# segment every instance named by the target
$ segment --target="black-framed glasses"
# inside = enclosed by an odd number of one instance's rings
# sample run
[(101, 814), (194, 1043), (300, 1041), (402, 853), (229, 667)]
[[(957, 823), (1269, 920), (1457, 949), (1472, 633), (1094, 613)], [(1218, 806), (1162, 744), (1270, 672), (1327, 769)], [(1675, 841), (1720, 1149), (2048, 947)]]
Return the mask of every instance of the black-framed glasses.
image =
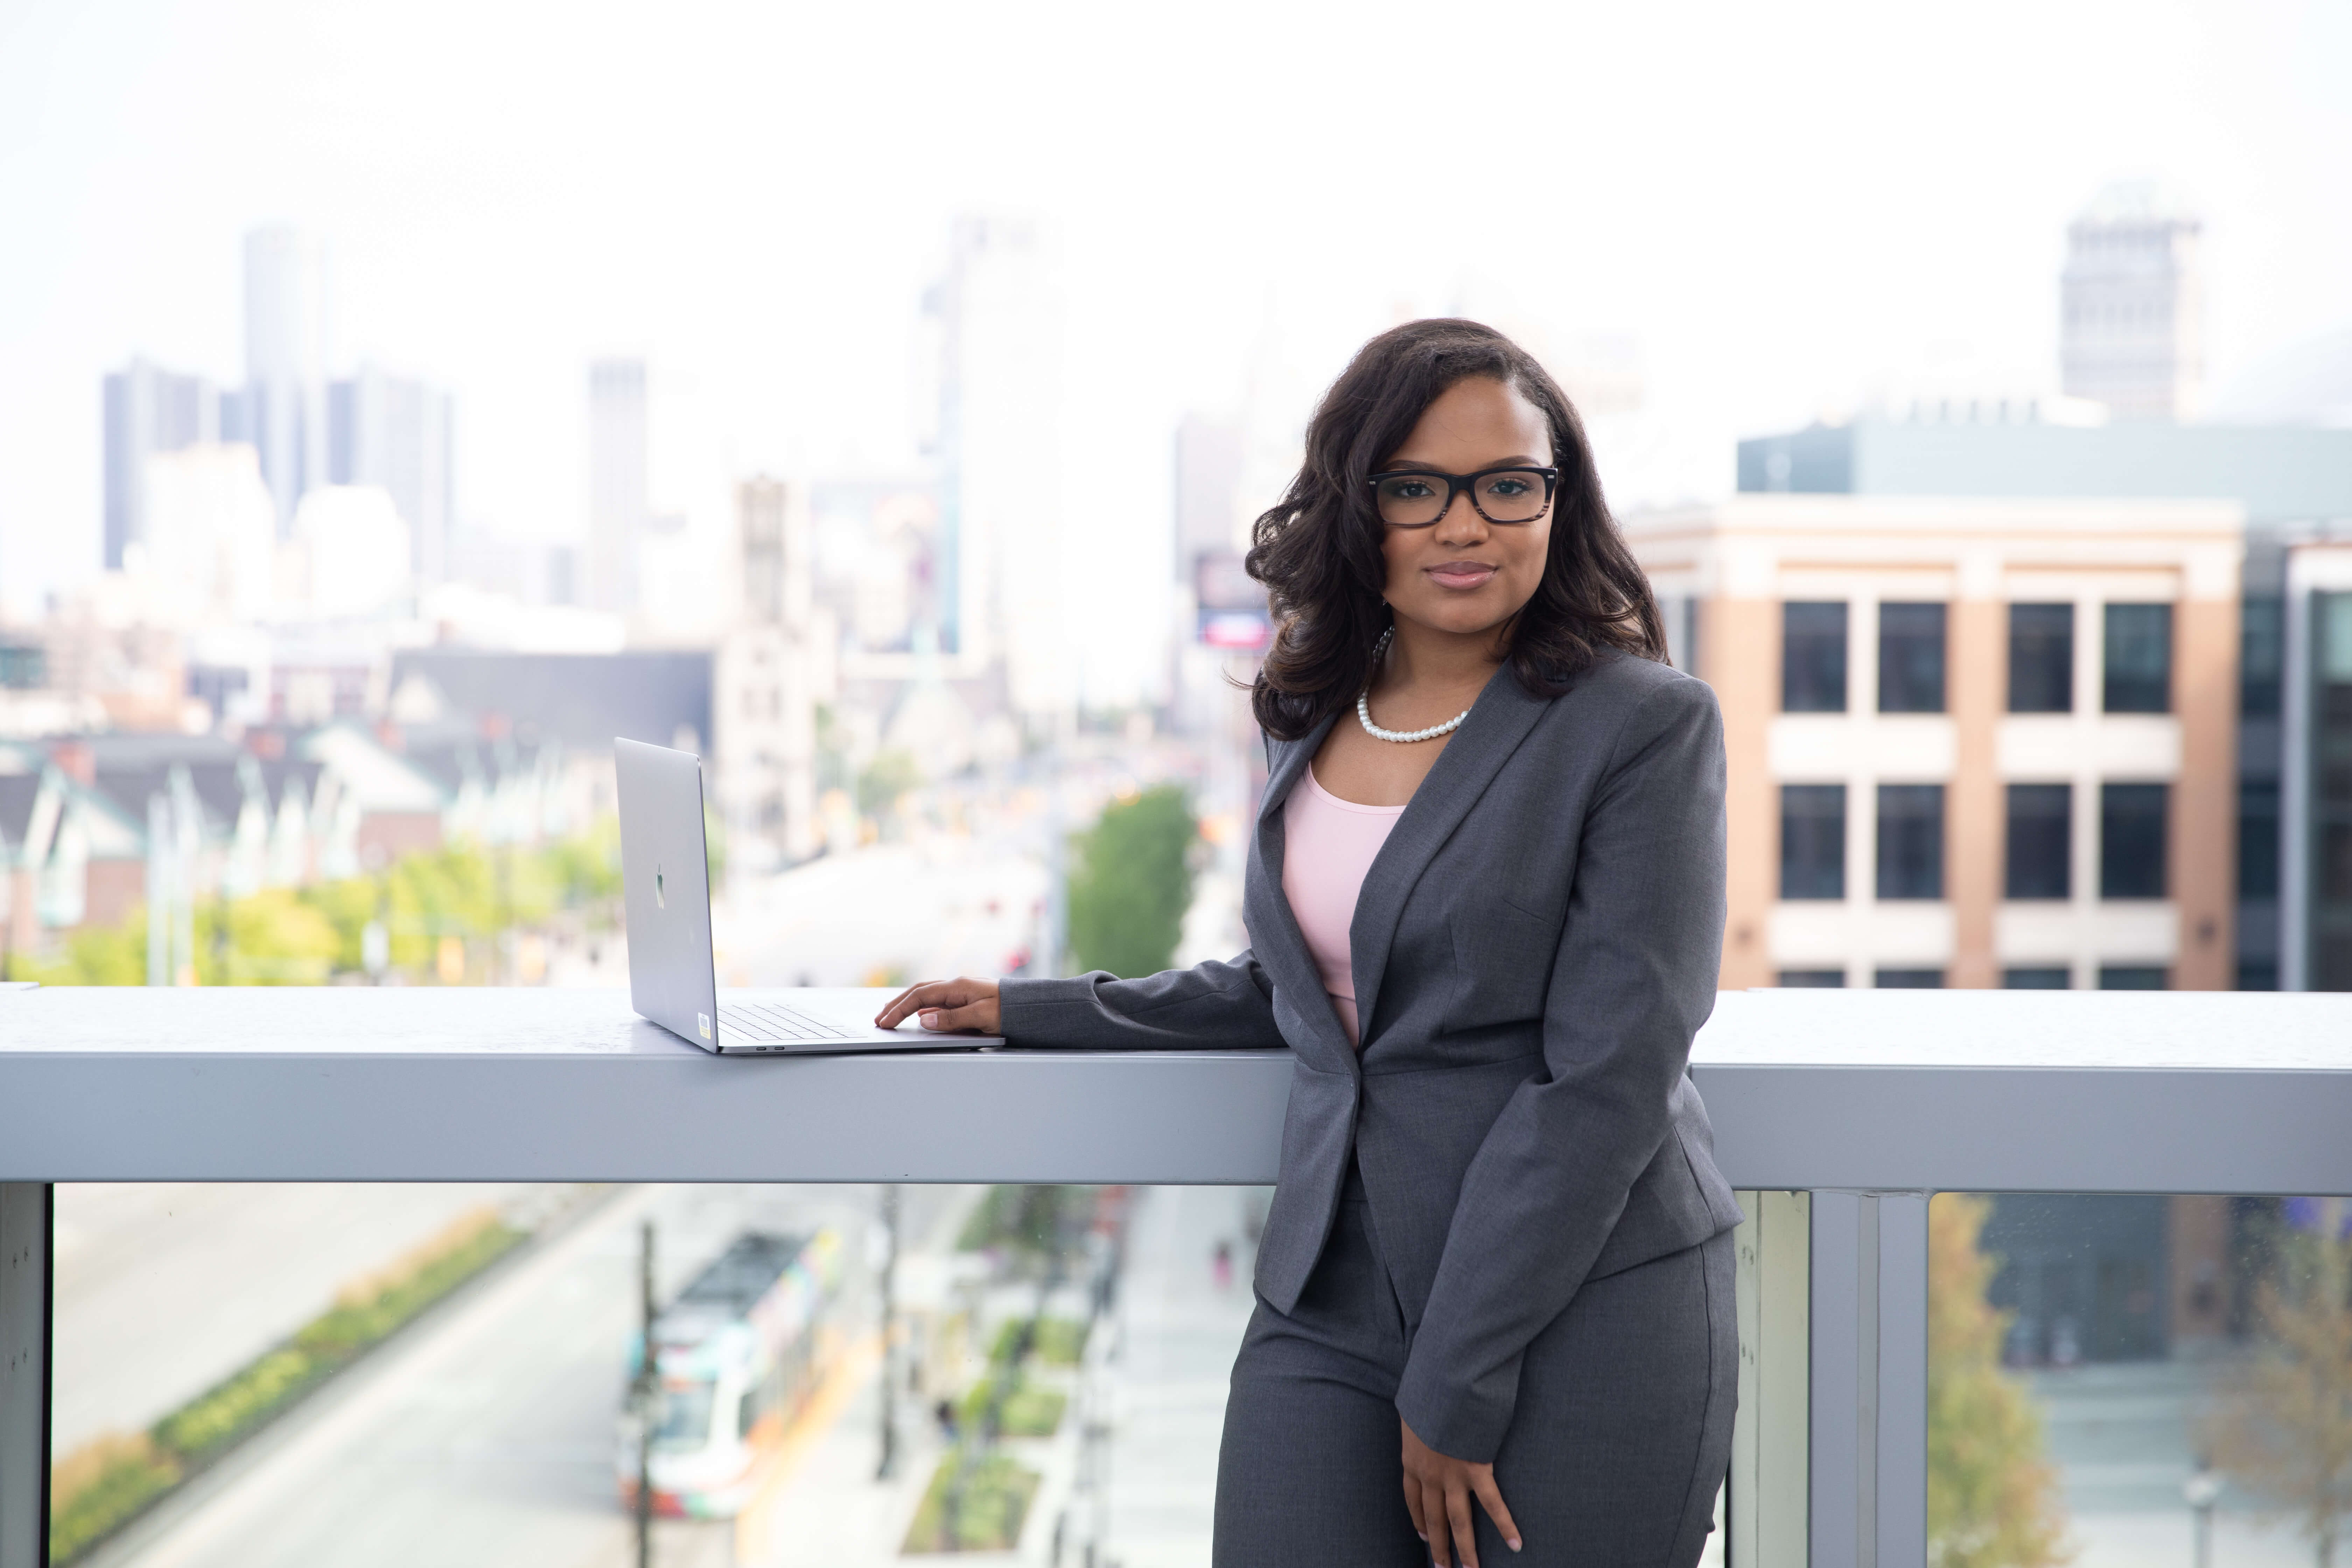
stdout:
[(1559, 469), (1513, 465), (1484, 469), (1465, 476), (1427, 469), (1389, 470), (1370, 476), (1377, 510), (1384, 524), (1403, 529), (1434, 526), (1450, 509), (1455, 497), (1467, 489), (1475, 508), (1489, 523), (1501, 526), (1530, 523), (1543, 516), (1554, 498)]

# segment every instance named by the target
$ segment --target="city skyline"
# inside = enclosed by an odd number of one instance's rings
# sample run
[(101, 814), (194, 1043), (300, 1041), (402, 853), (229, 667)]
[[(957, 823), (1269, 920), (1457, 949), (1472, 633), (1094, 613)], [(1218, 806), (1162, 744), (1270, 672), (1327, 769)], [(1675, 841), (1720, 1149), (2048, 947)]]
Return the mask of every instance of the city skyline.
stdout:
[[(1555, 123), (1572, 176), (1507, 245), (1439, 224), (1364, 243), (1366, 216), (1402, 189), (1547, 189), (1559, 153), (1508, 145), (1465, 174), (1440, 135), (1348, 109), (1347, 84), (1386, 47), (1381, 16), (1333, 37), (1290, 16), (1155, 38), (1168, 68), (1143, 76), (1069, 68), (1142, 46), (1141, 31), (1017, 56), (1046, 16), (988, 37), (941, 14), (893, 62), (914, 111), (880, 122), (821, 71), (786, 95), (719, 90), (787, 50), (807, 63), (870, 47), (870, 21), (826, 16), (724, 23), (689, 14), (636, 54), (590, 28), (557, 43), (563, 70), (508, 83), (509, 20), (453, 56), (436, 27), (252, 10), (213, 30), (168, 7), (126, 30), (106, 13), (23, 12), (8, 23), (0, 108), (0, 185), (42, 242), (0, 261), (0, 595), (19, 614), (95, 567), (98, 456), (86, 388), (134, 354), (226, 382), (237, 369), (236, 238), (274, 216), (334, 241), (337, 361), (431, 366), (465, 405), (461, 524), (537, 540), (577, 536), (589, 468), (578, 382), (584, 363), (621, 347), (661, 367), (652, 416), (653, 506), (716, 542), (742, 476), (889, 466), (908, 448), (918, 307), (958, 211), (1035, 211), (1061, 226), (1066, 258), (1066, 482), (1099, 510), (1066, 531), (1073, 582), (1166, 581), (1169, 434), (1186, 412), (1264, 405), (1294, 425), (1355, 343), (1398, 315), (1476, 306), (1559, 342), (1611, 331), (1638, 343), (1647, 391), (1645, 458), (1621, 504), (1729, 491), (1731, 438), (1853, 402), (1890, 374), (2053, 384), (2064, 224), (2111, 175), (2156, 169), (2193, 191), (2207, 218), (2210, 385), (2346, 319), (2333, 281), (2352, 261), (2352, 216), (2298, 194), (2341, 185), (2352, 121), (2324, 89), (2345, 25), (2314, 7), (2181, 7), (1987, 14), (1961, 38), (1822, 6), (1792, 29), (1720, 14), (1698, 52), (1639, 18), (1584, 23), (1510, 11), (1452, 22), (1451, 42), (1508, 37), (1543, 58), (1624, 61), (1595, 80), (1572, 67)], [(1158, 658), (1117, 610), (1081, 594), (1066, 617), (1097, 697), (1150, 685)], [(1008, 72), (1050, 71), (1065, 97), (1024, 107), (999, 90)], [(426, 124), (382, 112), (409, 79), (446, 110)], [(602, 112), (622, 82), (646, 89), (637, 113)]]

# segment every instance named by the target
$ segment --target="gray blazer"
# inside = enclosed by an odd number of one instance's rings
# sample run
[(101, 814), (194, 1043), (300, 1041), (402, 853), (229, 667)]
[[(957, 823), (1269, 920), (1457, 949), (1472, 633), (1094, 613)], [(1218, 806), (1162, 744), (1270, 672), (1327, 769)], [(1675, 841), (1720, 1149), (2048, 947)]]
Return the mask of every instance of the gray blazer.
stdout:
[(1248, 864), (1244, 910), (1254, 947), (1233, 960), (1126, 982), (1105, 974), (1003, 984), (1003, 1032), (1015, 1045), (1100, 1048), (1288, 1047), (1296, 1054), (1276, 1190), (1258, 1255), (1255, 1289), (1277, 1310), (1293, 1310), (1326, 1242), (1353, 1151), (1412, 1342), (1396, 1405), (1418, 1436), (1443, 1454), (1489, 1463), (1511, 1422), (1524, 1350), (1586, 1281), (1705, 1242), (1741, 1218), (1713, 1159), (1711, 1128), (1686, 1068), (1691, 1040), (1713, 1006), (1725, 913), (1724, 748), (1712, 689), (1658, 662), (1607, 654), (1558, 700), (1531, 698), (1506, 666), (1493, 678), (1393, 827), (1363, 880), (1350, 934), (1362, 1052), (1350, 1048), (1281, 888), (1285, 800), (1329, 729), (1275, 745)]

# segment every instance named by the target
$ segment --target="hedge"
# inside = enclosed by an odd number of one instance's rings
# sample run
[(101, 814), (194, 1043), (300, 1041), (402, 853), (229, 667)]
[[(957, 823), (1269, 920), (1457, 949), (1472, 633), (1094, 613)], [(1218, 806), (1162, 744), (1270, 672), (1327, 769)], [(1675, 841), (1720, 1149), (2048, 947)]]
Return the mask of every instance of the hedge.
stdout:
[(140, 1514), (193, 1474), (241, 1442), (524, 1239), (527, 1233), (506, 1225), (492, 1210), (469, 1212), (387, 1268), (346, 1285), (331, 1308), (278, 1344), (135, 1436), (108, 1434), (85, 1445), (52, 1468), (49, 1561), (62, 1568)]

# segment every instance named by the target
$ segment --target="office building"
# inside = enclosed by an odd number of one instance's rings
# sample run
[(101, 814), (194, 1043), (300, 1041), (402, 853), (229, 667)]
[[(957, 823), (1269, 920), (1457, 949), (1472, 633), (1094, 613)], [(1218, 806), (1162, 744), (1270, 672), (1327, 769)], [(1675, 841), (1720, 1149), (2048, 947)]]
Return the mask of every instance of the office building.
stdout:
[(616, 358), (593, 361), (589, 368), (589, 427), (590, 457), (589, 523), (584, 555), (584, 605), (601, 610), (625, 611), (635, 606), (635, 552), (649, 517), (649, 433), (646, 364), (642, 359)]
[(146, 466), (146, 499), (152, 531), (142, 550), (152, 604), (182, 626), (194, 629), (255, 623), (268, 615), (277, 592), (278, 541), (274, 507), (251, 447), (244, 445), (197, 444), (150, 458)]
[(1635, 516), (1625, 531), (1685, 639), (1677, 657), (1717, 688), (1730, 758), (1728, 913), (1723, 984), (2224, 989), (2231, 984), (2233, 778), (2242, 512), (2233, 502), (1925, 500), (1838, 496), (1740, 496), (1724, 503)]
[(446, 581), (454, 575), (455, 528), (452, 400), (446, 393), (420, 380), (390, 375), (364, 366), (351, 377), (331, 383), (328, 391), (327, 479), (337, 486), (369, 486), (388, 493), (397, 515), (409, 530), (412, 544), (411, 575), (420, 585)]
[(2062, 288), (2062, 385), (2066, 395), (2099, 403), (2117, 420), (2185, 421), (2201, 413), (2203, 373), (2203, 291), (2200, 253), (2202, 222), (2181, 195), (2151, 180), (2112, 184), (2099, 192), (2071, 223)]
[(730, 853), (761, 868), (803, 860), (822, 847), (815, 805), (816, 708), (835, 697), (835, 636), (833, 618), (814, 604), (810, 507), (805, 490), (763, 476), (737, 486), (736, 575), (741, 597), (735, 622), (719, 639), (713, 669), (714, 794), (730, 835)]
[(1194, 414), (1180, 422), (1173, 443), (1172, 549), (1176, 613), (1171, 641), (1170, 713), (1179, 730), (1198, 736), (1221, 735), (1231, 726), (1233, 704), (1227, 679), (1234, 660), (1253, 661), (1271, 638), (1265, 591), (1245, 574), (1248, 521), (1242, 500), (1247, 444), (1241, 426)]
[(277, 512), (281, 537), (289, 532), (302, 494), (327, 480), (327, 426), (322, 368), (325, 357), (324, 266), (315, 245), (293, 228), (280, 226), (257, 229), (246, 236), (244, 258), (246, 360), (247, 378), (226, 436), (254, 445)]
[(2333, 539), (2293, 542), (2284, 549), (2284, 610), (2281, 642), (2283, 730), (2278, 805), (2282, 834), (2259, 836), (2251, 851), (2258, 856), (2274, 845), (2276, 859), (2261, 869), (2281, 895), (2281, 984), (2290, 990), (2352, 991), (2352, 529)]
[(1014, 710), (1041, 721), (1071, 706), (1076, 682), (1063, 645), (1065, 571), (1060, 496), (1060, 309), (1049, 238), (1033, 219), (965, 215), (951, 224), (948, 268), (926, 303), (939, 353), (939, 412), (933, 447), (941, 502), (936, 556), (937, 647), (952, 676), (1000, 665), (1008, 701)]
[[(2246, 520), (2239, 772), (2237, 985), (2252, 990), (2317, 983), (2305, 949), (2291, 948), (2285, 933), (2315, 931), (2309, 910), (2282, 909), (2282, 896), (2315, 897), (2325, 879), (2309, 858), (2323, 853), (2325, 838), (2283, 810), (2283, 771), (2290, 742), (2313, 756), (2352, 731), (2352, 715), (2333, 716), (2305, 687), (2290, 702), (2284, 638), (2291, 618), (2309, 625), (2309, 587), (2290, 590), (2288, 563), (2298, 549), (2352, 540), (2352, 429), (2308, 425), (2064, 425), (2039, 419), (2032, 408), (1928, 410), (1926, 417), (1864, 419), (1740, 442), (1737, 470), (1741, 492), (1958, 497), (2040, 496), (2222, 499), (2240, 504)], [(2283, 887), (2282, 864), (2298, 867)]]
[(147, 544), (151, 537), (151, 499), (148, 468), (151, 458), (221, 439), (221, 408), (219, 392), (204, 378), (173, 374), (143, 359), (134, 358), (121, 371), (108, 374), (102, 383), (104, 566), (109, 570), (122, 570), (128, 546)]
[(322, 485), (312, 489), (299, 506), (289, 546), (281, 552), (280, 590), (285, 608), (326, 620), (367, 620), (404, 612), (413, 606), (415, 588), (410, 568), (415, 553), (412, 532), (385, 490), (373, 487)]

